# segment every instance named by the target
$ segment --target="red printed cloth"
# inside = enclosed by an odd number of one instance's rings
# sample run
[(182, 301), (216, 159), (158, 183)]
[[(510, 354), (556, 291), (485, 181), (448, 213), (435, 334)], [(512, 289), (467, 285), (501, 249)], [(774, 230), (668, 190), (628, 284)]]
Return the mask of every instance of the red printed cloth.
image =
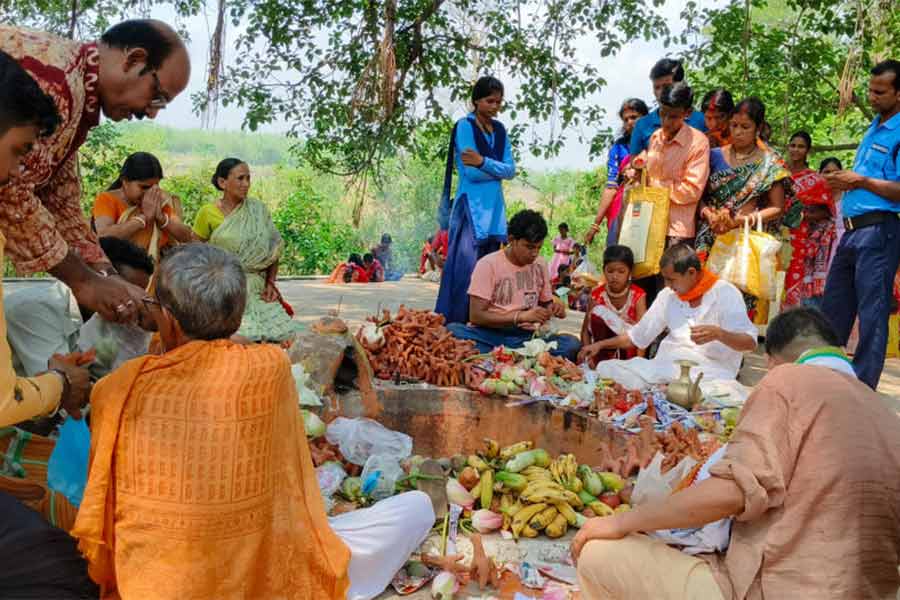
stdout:
[(828, 269), (831, 249), (836, 237), (834, 217), (835, 212), (833, 196), (824, 178), (813, 170), (806, 170), (792, 176), (796, 200), (802, 203), (804, 207), (817, 206), (827, 206), (832, 218), (822, 221), (814, 222), (804, 219), (798, 227), (791, 230), (791, 242), (793, 250), (785, 281), (785, 294), (784, 307), (800, 305), (804, 299), (823, 295)]
[[(616, 309), (606, 291), (606, 285), (602, 284), (591, 292), (593, 307), (590, 314), (589, 328), (592, 342), (596, 342), (612, 338), (623, 333), (622, 326), (633, 326), (638, 322), (637, 311), (637, 306), (640, 299), (646, 296), (645, 291), (636, 285), (631, 284), (626, 302), (622, 309)], [(598, 360), (623, 359), (629, 359), (637, 356), (637, 348), (625, 350), (606, 350), (601, 352), (597, 358)]]
[(57, 265), (72, 247), (87, 263), (98, 263), (107, 261), (82, 212), (80, 202), (81, 190), (77, 151), (86, 138), (88, 131), (100, 122), (100, 102), (97, 86), (99, 71), (99, 54), (95, 43), (84, 44), (25, 28), (0, 26), (0, 48), (15, 58), (55, 102), (62, 121), (53, 135), (39, 141), (23, 161), (23, 171), (17, 179), (0, 188), (0, 228), (7, 237), (7, 251), (17, 270), (22, 273), (45, 271)]

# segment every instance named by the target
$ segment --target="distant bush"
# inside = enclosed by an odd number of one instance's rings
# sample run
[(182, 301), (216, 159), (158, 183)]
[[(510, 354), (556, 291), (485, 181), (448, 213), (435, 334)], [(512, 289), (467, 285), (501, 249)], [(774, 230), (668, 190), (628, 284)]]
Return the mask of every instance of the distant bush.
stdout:
[(331, 200), (319, 194), (307, 177), (301, 175), (296, 178), (294, 192), (281, 202), (273, 215), (273, 221), (283, 236), (285, 247), (279, 271), (285, 274), (326, 274), (353, 252), (358, 252), (360, 245), (357, 233), (349, 223), (340, 223), (332, 217)]

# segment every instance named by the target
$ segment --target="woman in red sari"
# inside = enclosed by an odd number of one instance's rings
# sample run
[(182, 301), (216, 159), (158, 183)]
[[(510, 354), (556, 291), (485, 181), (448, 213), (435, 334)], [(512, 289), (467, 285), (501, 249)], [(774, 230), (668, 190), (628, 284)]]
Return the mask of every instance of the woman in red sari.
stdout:
[(625, 350), (609, 350), (593, 351), (593, 345), (602, 341), (622, 334), (638, 322), (647, 310), (646, 294), (643, 289), (632, 283), (632, 272), (634, 265), (634, 255), (629, 247), (614, 244), (605, 250), (603, 270), (606, 281), (593, 290), (590, 303), (584, 319), (581, 333), (582, 351), (593, 368), (600, 361), (612, 359), (628, 359), (640, 355), (636, 348)]
[(791, 254), (785, 280), (785, 295), (783, 304), (785, 308), (802, 304), (820, 308), (826, 278), (831, 247), (835, 238), (835, 209), (832, 193), (824, 178), (808, 166), (808, 157), (812, 144), (811, 136), (803, 130), (793, 133), (788, 146), (788, 164), (791, 174), (795, 202), (801, 203), (804, 219), (795, 227), (791, 228)]

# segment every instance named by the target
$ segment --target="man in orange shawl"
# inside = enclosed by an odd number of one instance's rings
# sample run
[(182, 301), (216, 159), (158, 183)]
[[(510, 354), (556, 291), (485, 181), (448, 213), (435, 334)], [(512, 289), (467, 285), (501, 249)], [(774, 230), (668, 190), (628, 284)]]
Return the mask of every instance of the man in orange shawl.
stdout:
[(660, 261), (661, 274), (666, 286), (638, 323), (623, 335), (603, 341), (600, 349), (633, 348), (645, 349), (668, 329), (668, 334), (661, 343), (654, 359), (635, 358), (600, 362), (597, 366), (598, 376), (615, 380), (627, 388), (640, 389), (655, 384), (669, 383), (678, 377), (679, 368), (675, 361), (686, 360), (696, 363), (692, 370), (692, 378), (703, 372), (705, 381), (716, 380), (734, 381), (740, 368), (743, 352), (751, 352), (756, 348), (758, 331), (748, 317), (741, 293), (735, 286), (704, 269), (695, 251), (689, 245), (679, 244), (667, 249)]
[(356, 531), (342, 531), (340, 518), (329, 524), (311, 458), (298, 405), (298, 398), (287, 355), (276, 345), (240, 345), (228, 340), (240, 326), (246, 299), (244, 273), (235, 257), (210, 245), (191, 244), (175, 248), (160, 265), (155, 298), (146, 301), (154, 312), (166, 354), (133, 359), (94, 386), (89, 477), (73, 533), (89, 563), (89, 574), (101, 586), (103, 597), (174, 599), (314, 598), (318, 599), (369, 598), (379, 594), (434, 523), (434, 515), (427, 497), (419, 492), (401, 495), (352, 515)]

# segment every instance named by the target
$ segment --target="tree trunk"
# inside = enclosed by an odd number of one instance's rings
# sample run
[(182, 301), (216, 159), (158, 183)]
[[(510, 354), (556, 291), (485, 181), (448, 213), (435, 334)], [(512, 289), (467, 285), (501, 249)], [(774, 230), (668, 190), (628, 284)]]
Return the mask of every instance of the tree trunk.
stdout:
[(71, 0), (71, 6), (69, 24), (67, 35), (68, 39), (74, 39), (77, 25), (78, 15), (78, 0)]

